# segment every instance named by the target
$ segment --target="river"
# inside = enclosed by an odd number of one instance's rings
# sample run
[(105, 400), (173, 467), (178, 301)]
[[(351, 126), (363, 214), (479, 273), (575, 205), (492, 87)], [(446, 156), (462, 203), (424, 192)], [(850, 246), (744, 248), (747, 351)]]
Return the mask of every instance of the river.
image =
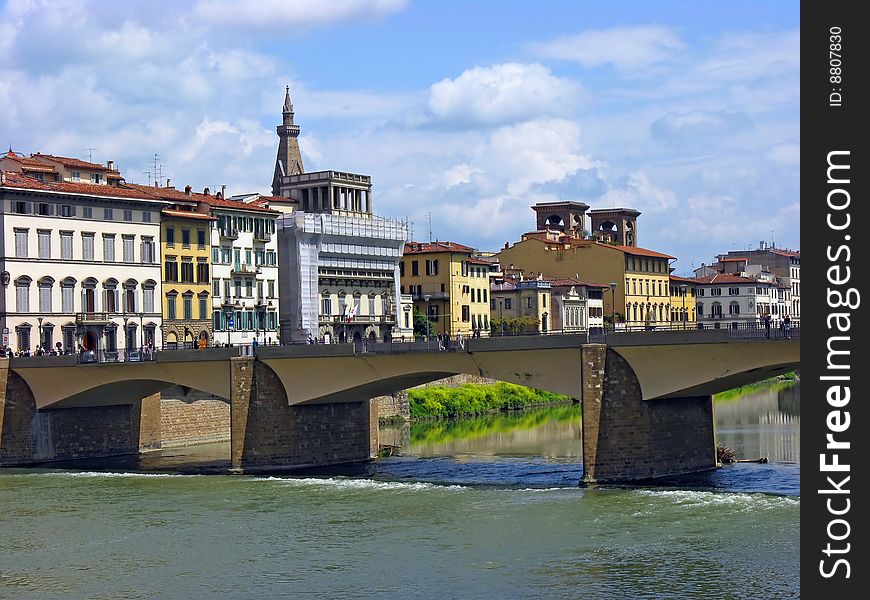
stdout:
[(790, 598), (799, 596), (799, 384), (768, 386), (716, 400), (716, 438), (742, 458), (768, 457), (767, 464), (741, 463), (658, 487), (578, 488), (581, 466), (579, 410), (566, 407), (382, 431), (382, 441), (402, 442), (402, 453), (364, 466), (324, 469), (288, 476), (226, 476), (228, 443), (160, 451), (142, 456), (0, 471), (0, 598), (30, 599), (209, 598), (715, 598)]

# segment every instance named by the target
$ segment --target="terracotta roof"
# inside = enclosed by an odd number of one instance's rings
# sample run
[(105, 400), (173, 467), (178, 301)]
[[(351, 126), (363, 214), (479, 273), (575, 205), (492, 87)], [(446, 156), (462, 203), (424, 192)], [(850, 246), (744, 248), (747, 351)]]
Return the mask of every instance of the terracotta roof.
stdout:
[(731, 283), (774, 284), (771, 282), (729, 274), (716, 273), (718, 274), (697, 278), (692, 281), (699, 284), (726, 284)]
[(690, 283), (698, 283), (697, 278), (688, 278), (672, 275), (670, 275), (670, 280), (672, 281)]
[(43, 172), (55, 172), (55, 168), (37, 160), (36, 160), (15, 154), (13, 151), (10, 150), (0, 157), (3, 159), (9, 159), (17, 162), (22, 165), (23, 170)]
[(6, 171), (4, 187), (40, 191), (106, 197), (124, 198), (155, 201), (157, 197), (145, 193), (128, 185), (113, 186), (101, 184), (83, 183), (77, 183), (62, 181), (56, 182), (40, 181), (32, 177), (17, 173)]
[(493, 264), (493, 261), (490, 261), (483, 259), (475, 257), (470, 257), (467, 261), (468, 263), (473, 264), (483, 265), (490, 266)]
[(254, 204), (249, 204), (242, 202), (230, 200), (213, 196), (207, 196), (205, 202), (209, 203), (212, 207), (228, 208), (228, 209), (253, 211), (261, 213), (265, 213), (279, 215), (279, 211), (272, 210), (265, 207)]
[(407, 242), (404, 247), (404, 254), (442, 253), (448, 252), (455, 253), (470, 253), (475, 252), (473, 248), (453, 242), (445, 241), (447, 242)]
[(168, 217), (179, 218), (186, 218), (204, 220), (216, 221), (217, 218), (207, 214), (190, 211), (186, 211), (169, 209), (164, 209), (160, 212)]
[(642, 248), (617, 245), (601, 244), (601, 245), (615, 248), (625, 253), (635, 255), (672, 259), (677, 257)]
[(784, 256), (795, 257), (800, 257), (800, 251), (778, 250), (772, 250), (771, 253)]
[(83, 161), (79, 159), (59, 156), (37, 153), (31, 155), (31, 158), (37, 159), (43, 158), (55, 161), (61, 163), (64, 167), (71, 168), (78, 168), (90, 170), (115, 172), (115, 169), (110, 169), (104, 165)]
[(173, 187), (160, 187), (137, 184), (125, 184), (129, 187), (137, 189), (145, 193), (164, 200), (194, 202), (204, 202), (213, 207), (230, 208), (243, 211), (251, 211), (261, 213), (278, 214), (278, 211), (274, 211), (269, 209), (251, 204), (219, 198), (213, 195), (195, 192), (188, 194)]
[(551, 286), (556, 287), (583, 286), (590, 287), (607, 288), (610, 287), (606, 284), (597, 283), (581, 279), (573, 278), (544, 278), (547, 279), (551, 282)]
[(589, 246), (594, 243), (602, 247), (615, 249), (627, 254), (651, 257), (672, 259), (677, 257), (642, 248), (603, 243), (588, 239), (571, 238), (565, 235), (558, 240), (547, 239), (547, 235), (552, 235), (552, 231), (539, 231), (523, 234), (524, 240), (533, 240), (544, 243), (569, 244), (573, 246)]

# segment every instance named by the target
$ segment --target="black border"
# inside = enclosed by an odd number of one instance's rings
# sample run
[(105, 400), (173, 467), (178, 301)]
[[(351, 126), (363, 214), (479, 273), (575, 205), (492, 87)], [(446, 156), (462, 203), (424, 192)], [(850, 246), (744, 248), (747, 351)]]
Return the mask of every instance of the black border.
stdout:
[[(864, 584), (868, 571), (867, 534), (864, 525), (866, 495), (857, 491), (858, 486), (868, 487), (867, 469), (859, 457), (866, 445), (861, 443), (870, 433), (864, 392), (868, 385), (861, 376), (866, 370), (861, 350), (868, 339), (864, 304), (868, 302), (865, 237), (867, 192), (867, 145), (864, 137), (870, 133), (866, 125), (870, 111), (866, 89), (870, 25), (859, 16), (863, 2), (805, 2), (801, 8), (801, 231), (802, 235), (801, 356), (802, 403), (801, 414), (801, 590), (806, 598), (863, 598), (870, 592)], [(845, 253), (836, 264), (851, 266), (851, 280), (838, 288), (855, 287), (861, 294), (861, 305), (851, 312), (850, 350), (851, 400), (847, 408), (852, 419), (849, 429), (836, 437), (852, 442), (850, 450), (840, 452), (840, 462), (850, 464), (850, 511), (843, 517), (850, 522), (851, 534), (845, 541), (851, 544), (850, 553), (841, 555), (850, 562), (850, 577), (845, 579), (842, 564), (834, 578), (824, 578), (820, 572), (820, 560), (834, 561), (822, 552), (829, 540), (825, 529), (832, 518), (826, 507), (827, 496), (818, 491), (829, 487), (827, 475), (820, 470), (820, 454), (825, 452), (828, 406), (826, 394), (830, 382), (818, 379), (826, 373), (828, 335), (828, 314), (841, 310), (828, 307), (827, 288), (838, 289), (828, 282), (827, 269), (833, 264), (826, 251), (845, 243), (851, 247), (851, 261), (844, 262)], [(851, 178), (849, 187), (851, 225), (847, 231), (833, 231), (827, 224), (827, 194), (834, 187), (827, 182), (828, 152), (848, 149)], [(842, 82), (830, 82), (830, 27), (842, 28)], [(837, 87), (842, 95), (841, 106), (832, 106), (830, 94)]]

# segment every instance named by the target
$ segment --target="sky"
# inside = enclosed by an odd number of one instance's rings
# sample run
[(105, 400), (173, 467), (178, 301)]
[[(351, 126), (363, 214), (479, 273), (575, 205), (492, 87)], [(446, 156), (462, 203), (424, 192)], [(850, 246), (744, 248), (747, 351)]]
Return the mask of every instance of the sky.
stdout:
[(795, 1), (665, 1), (359, 0), (220, 0), (160, 1), (11, 0), (0, 3), (0, 143), (25, 154), (40, 152), (116, 163), (128, 182), (153, 183), (156, 153), (160, 176), (179, 189), (227, 186), (227, 194), (270, 193), (285, 86), (290, 86), (306, 171), (332, 169), (372, 175), (375, 213), (409, 220), (416, 241), (438, 239), (455, 241), (483, 250), (496, 250), (535, 228), (533, 203), (575, 199), (596, 208), (630, 207), (639, 210), (637, 245), (676, 256), (675, 274), (686, 275), (716, 254), (771, 242), (782, 248), (799, 249), (799, 3)]

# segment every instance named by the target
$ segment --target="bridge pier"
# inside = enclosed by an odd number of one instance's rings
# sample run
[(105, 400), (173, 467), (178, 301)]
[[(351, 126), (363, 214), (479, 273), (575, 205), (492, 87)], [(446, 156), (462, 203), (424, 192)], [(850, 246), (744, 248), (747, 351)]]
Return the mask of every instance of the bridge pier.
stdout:
[(582, 389), (583, 484), (631, 482), (710, 470), (717, 466), (712, 405), (712, 396), (644, 400), (639, 382), (628, 362), (613, 350), (604, 345), (590, 344), (582, 347)]
[(302, 468), (365, 461), (377, 455), (378, 446), (377, 407), (371, 400), (322, 404), (290, 405), (283, 385), (277, 375), (265, 364), (250, 357), (231, 358), (231, 469), (235, 472), (249, 472), (273, 470), (277, 468)]
[(9, 359), (0, 359), (0, 466), (17, 466), (44, 462), (134, 454), (143, 449), (160, 447), (160, 394), (154, 394), (130, 404), (45, 410), (37, 410), (35, 398), (28, 384), (16, 372), (9, 370)]

